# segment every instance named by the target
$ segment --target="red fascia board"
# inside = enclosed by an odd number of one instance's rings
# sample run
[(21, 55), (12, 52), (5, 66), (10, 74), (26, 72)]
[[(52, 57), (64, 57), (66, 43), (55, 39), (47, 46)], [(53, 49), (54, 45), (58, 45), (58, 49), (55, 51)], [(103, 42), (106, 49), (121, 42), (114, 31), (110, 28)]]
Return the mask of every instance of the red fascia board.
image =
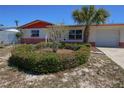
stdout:
[(27, 28), (43, 28), (49, 25), (54, 25), (51, 23), (39, 20), (34, 20), (36, 21), (33, 21), (24, 25), (23, 25), (18, 28), (24, 28), (22, 29)]

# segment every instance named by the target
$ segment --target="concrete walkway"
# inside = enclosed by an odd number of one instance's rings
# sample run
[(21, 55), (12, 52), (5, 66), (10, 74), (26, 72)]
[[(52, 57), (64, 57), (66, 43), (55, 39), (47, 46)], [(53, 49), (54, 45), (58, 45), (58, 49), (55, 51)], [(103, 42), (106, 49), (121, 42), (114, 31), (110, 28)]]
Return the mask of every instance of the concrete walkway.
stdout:
[(124, 70), (124, 48), (108, 48), (98, 47), (96, 47), (104, 53), (116, 63), (122, 67)]

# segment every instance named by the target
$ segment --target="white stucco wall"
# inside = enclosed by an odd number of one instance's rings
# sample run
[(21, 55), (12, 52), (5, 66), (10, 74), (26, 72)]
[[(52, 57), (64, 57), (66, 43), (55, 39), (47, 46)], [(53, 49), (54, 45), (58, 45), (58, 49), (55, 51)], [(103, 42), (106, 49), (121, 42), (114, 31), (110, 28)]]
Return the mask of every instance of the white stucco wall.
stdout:
[(36, 38), (46, 38), (44, 37), (48, 34), (42, 29), (38, 28), (35, 29), (33, 28), (31, 29), (22, 29), (23, 34), (23, 38), (31, 38), (31, 31), (34, 30), (39, 30), (39, 37)]
[(97, 28), (95, 27), (91, 27), (90, 30), (89, 38), (89, 42), (95, 42), (96, 41), (96, 37), (94, 36), (96, 36), (96, 32)]
[[(91, 26), (90, 30), (89, 41), (90, 42), (96, 42), (96, 36), (97, 38), (96, 34), (97, 35), (96, 33), (99, 31), (104, 31), (106, 33), (105, 37), (106, 39), (107, 31), (111, 31), (111, 34), (113, 30), (113, 32), (117, 31), (119, 33), (115, 33), (119, 36), (118, 42), (124, 42), (124, 26)], [(71, 26), (73, 27), (67, 27), (67, 31), (65, 31), (61, 39), (63, 42), (65, 40), (67, 42), (83, 42), (83, 33), (82, 34), (82, 40), (69, 40), (69, 30), (82, 30), (83, 31), (84, 29), (84, 28), (79, 26), (79, 27), (74, 26), (76, 27)], [(22, 30), (24, 34), (23, 37), (26, 38), (31, 38), (31, 30), (40, 30), (40, 34), (39, 38), (45, 38), (46, 34), (47, 34), (45, 30), (44, 32), (43, 29), (39, 28), (40, 29), (36, 28), (38, 29), (24, 29)], [(110, 38), (111, 40), (111, 36), (110, 34)]]
[(62, 41), (67, 40), (68, 40), (69, 36), (69, 31), (67, 30), (68, 31), (64, 31), (64, 32), (61, 39)]
[(17, 32), (4, 31), (0, 31), (0, 43), (3, 42), (3, 44), (10, 44), (18, 42), (17, 41), (16, 34)]

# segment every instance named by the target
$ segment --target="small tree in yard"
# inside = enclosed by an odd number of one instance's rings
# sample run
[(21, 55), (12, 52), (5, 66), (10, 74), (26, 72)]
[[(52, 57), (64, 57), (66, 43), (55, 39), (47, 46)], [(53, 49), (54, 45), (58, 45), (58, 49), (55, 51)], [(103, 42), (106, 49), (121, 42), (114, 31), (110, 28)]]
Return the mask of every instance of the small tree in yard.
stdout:
[(17, 32), (16, 35), (16, 37), (19, 44), (20, 41), (21, 36), (22, 38), (22, 33), (21, 32)]
[(59, 44), (60, 44), (62, 36), (65, 30), (66, 30), (64, 25), (60, 24), (61, 25), (56, 25), (46, 26), (48, 27), (44, 29), (47, 30), (49, 37), (49, 42), (50, 40), (53, 44), (52, 45), (53, 52), (57, 52)]
[(106, 22), (106, 20), (109, 16), (108, 10), (107, 12), (106, 10), (102, 8), (96, 9), (95, 6), (83, 6), (81, 10), (77, 10), (73, 11), (73, 15), (72, 15), (74, 20), (79, 24), (85, 25), (84, 32), (84, 37), (83, 35), (84, 39), (83, 37), (84, 43), (87, 43), (89, 38), (89, 36), (90, 26), (94, 24), (101, 24)]

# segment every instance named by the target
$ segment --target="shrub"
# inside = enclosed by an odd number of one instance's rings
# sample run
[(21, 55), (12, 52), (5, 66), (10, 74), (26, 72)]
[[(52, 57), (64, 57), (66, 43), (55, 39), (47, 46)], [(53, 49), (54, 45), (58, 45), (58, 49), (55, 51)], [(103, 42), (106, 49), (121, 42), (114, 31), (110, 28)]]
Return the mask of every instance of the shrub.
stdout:
[(33, 73), (39, 73), (37, 74), (44, 73), (50, 73), (57, 72), (61, 70), (69, 69), (75, 67), (84, 63), (87, 62), (88, 58), (90, 54), (90, 48), (88, 44), (88, 46), (86, 45), (80, 45), (80, 47), (77, 51), (73, 51), (75, 52), (71, 54), (59, 54), (52, 52), (41, 52), (41, 53), (34, 51), (36, 50), (34, 46), (32, 45), (20, 45), (16, 46), (12, 52), (12, 56), (10, 57), (8, 63), (9, 61), (9, 65), (14, 66), (25, 71), (29, 71)]
[(39, 53), (32, 51), (27, 50), (26, 48), (30, 46), (25, 47), (25, 45), (22, 46), (24, 46), (23, 48), (20, 46), (18, 46), (18, 49), (16, 46), (15, 50), (17, 50), (12, 52), (12, 56), (9, 59), (9, 65), (12, 66), (18, 67), (20, 69), (25, 71), (29, 71), (33, 73), (49, 73), (56, 72), (62, 69), (62, 65), (60, 64), (59, 57), (58, 58), (57, 54), (53, 53), (49, 52), (51, 53), (45, 52), (47, 53)]
[(33, 46), (30, 44), (26, 45), (28, 44), (19, 44), (21, 45), (16, 45), (14, 48), (14, 50), (18, 52), (19, 51), (29, 51), (29, 52), (34, 50), (34, 46)]
[(48, 43), (44, 42), (42, 42), (35, 45), (36, 50), (37, 49), (48, 48), (48, 47), (51, 48), (52, 46), (52, 42), (46, 42)]
[(65, 44), (64, 45), (65, 50), (66, 49), (70, 49), (75, 51), (79, 49), (80, 49), (81, 45), (82, 44), (73, 43), (69, 43), (71, 44), (67, 43)]
[(61, 49), (65, 47), (65, 42), (61, 42), (59, 45), (60, 50)]
[(82, 45), (88, 47), (90, 48), (91, 46), (91, 44), (87, 43)]
[(46, 53), (39, 59), (41, 60), (37, 62), (35, 67), (34, 70), (35, 72), (42, 73), (51, 73), (59, 71), (62, 69), (62, 66), (59, 60), (59, 56), (58, 58), (57, 54), (53, 53)]
[(17, 32), (16, 35), (17, 38), (19, 38), (23, 35), (22, 34), (21, 32)]
[(26, 55), (20, 56), (22, 55), (12, 55), (9, 60), (9, 65), (18, 67), (19, 68), (25, 71), (29, 71), (33, 73), (39, 73), (37, 74), (42, 73), (51, 73), (59, 71), (63, 68), (62, 67), (60, 63), (59, 58), (57, 57), (58, 56), (52, 53), (48, 53), (43, 55), (44, 54), (35, 53), (37, 52), (33, 53), (35, 52), (30, 53), (26, 52)]
[(75, 59), (75, 54), (69, 54), (71, 55), (65, 54), (60, 54), (59, 56), (61, 64), (62, 64), (63, 70), (65, 69), (69, 69), (77, 66), (78, 65)]
[(17, 53), (13, 53), (11, 57), (9, 59), (9, 65), (19, 67), (17, 68), (22, 69), (28, 71), (28, 70), (32, 71), (32, 69), (35, 63), (37, 58), (36, 58), (35, 54), (27, 51), (25, 52), (21, 52), (21, 51)]
[(36, 50), (37, 49), (50, 48), (51, 48), (55, 49), (53, 48), (57, 49), (55, 48), (59, 49), (58, 48), (62, 49), (63, 48), (62, 43), (53, 42), (55, 43), (51, 42), (47, 42), (46, 44), (46, 42), (42, 42), (35, 45)]
[(84, 63), (87, 62), (90, 54), (90, 47), (86, 45), (82, 46), (79, 50), (77, 50), (75, 54), (76, 60), (79, 64), (79, 65)]

